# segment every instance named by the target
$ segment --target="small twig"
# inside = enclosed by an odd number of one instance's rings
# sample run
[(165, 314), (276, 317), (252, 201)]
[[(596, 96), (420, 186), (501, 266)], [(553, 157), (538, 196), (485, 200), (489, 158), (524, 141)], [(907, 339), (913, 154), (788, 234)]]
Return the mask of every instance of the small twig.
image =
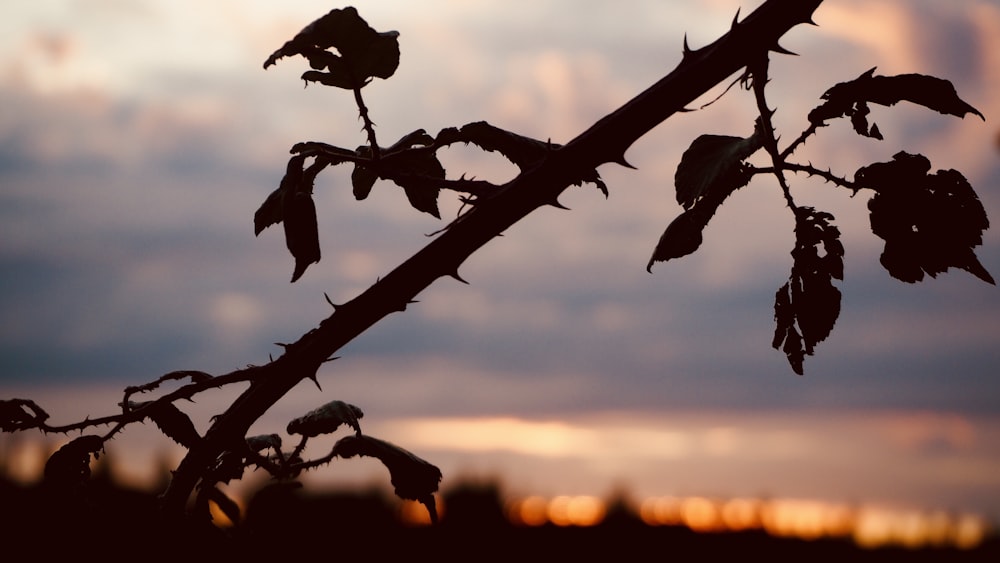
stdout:
[[(823, 170), (816, 168), (810, 164), (806, 165), (788, 162), (783, 163), (784, 170), (800, 173), (805, 173), (811, 176), (818, 176), (829, 182), (850, 190), (855, 194), (862, 188), (857, 184), (843, 177), (835, 175), (829, 170)], [(774, 174), (775, 170), (773, 167), (761, 167), (747, 166), (747, 170), (753, 174)]]
[(374, 129), (374, 124), (369, 116), (368, 109), (363, 100), (361, 93), (361, 86), (356, 86), (353, 90), (356, 103), (358, 107), (360, 116), (364, 124), (364, 128), (367, 134), (372, 154), (372, 162), (378, 162), (380, 158), (380, 150), (378, 146)]
[(811, 123), (809, 127), (805, 130), (783, 151), (781, 151), (780, 156), (782, 160), (786, 159), (800, 146), (805, 142), (807, 138), (816, 133), (819, 127), (825, 126), (824, 123), (816, 124), (818, 123)]

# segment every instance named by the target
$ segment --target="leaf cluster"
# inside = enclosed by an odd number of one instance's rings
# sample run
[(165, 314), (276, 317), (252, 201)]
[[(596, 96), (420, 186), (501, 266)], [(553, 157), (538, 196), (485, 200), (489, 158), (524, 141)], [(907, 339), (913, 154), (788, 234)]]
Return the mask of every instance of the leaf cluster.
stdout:
[[(921, 281), (925, 274), (933, 277), (953, 267), (962, 269), (991, 284), (995, 283), (973, 252), (989, 225), (986, 213), (973, 188), (961, 173), (951, 169), (930, 174), (931, 164), (925, 156), (898, 152), (890, 163), (875, 163), (858, 169), (852, 182), (829, 171), (789, 160), (795, 150), (830, 120), (847, 117), (858, 135), (879, 141), (884, 138), (876, 123), (870, 123), (871, 103), (890, 107), (904, 100), (947, 115), (963, 117), (969, 113), (983, 117), (980, 112), (960, 98), (950, 81), (920, 74), (877, 76), (872, 69), (853, 80), (834, 85), (822, 95), (823, 102), (808, 113), (809, 126), (786, 148), (779, 148), (763, 91), (768, 79), (766, 62), (750, 66), (740, 81), (756, 93), (759, 116), (752, 136), (746, 138), (717, 135), (700, 135), (683, 154), (675, 175), (676, 199), (684, 210), (665, 228), (646, 267), (693, 253), (702, 245), (704, 229), (721, 204), (736, 190), (748, 185), (756, 174), (774, 175), (795, 218), (793, 262), (790, 278), (776, 293), (774, 309), (775, 331), (771, 346), (784, 352), (794, 372), (802, 375), (805, 355), (812, 355), (817, 344), (829, 337), (840, 311), (841, 294), (834, 281), (843, 279), (843, 247), (832, 214), (797, 205), (784, 173), (799, 172), (820, 177), (850, 191), (871, 190), (876, 194), (868, 201), (872, 232), (886, 242), (880, 261), (891, 276), (907, 282)], [(762, 148), (771, 155), (772, 167), (756, 167), (748, 159)]]

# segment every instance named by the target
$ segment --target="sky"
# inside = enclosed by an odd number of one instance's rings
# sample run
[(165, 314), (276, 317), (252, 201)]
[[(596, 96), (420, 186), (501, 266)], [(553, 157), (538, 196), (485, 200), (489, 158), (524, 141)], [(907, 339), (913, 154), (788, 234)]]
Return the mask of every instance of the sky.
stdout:
[[(769, 494), (908, 503), (1000, 514), (1000, 291), (957, 269), (915, 285), (892, 279), (879, 264), (882, 241), (870, 233), (865, 193), (856, 196), (815, 179), (792, 177), (795, 200), (833, 213), (846, 250), (842, 310), (832, 334), (805, 362), (805, 376), (794, 375), (783, 354), (772, 349), (774, 292), (788, 279), (793, 219), (773, 179), (757, 179), (728, 199), (712, 221), (698, 253), (644, 270), (657, 239), (678, 212), (672, 177), (685, 147), (700, 134), (749, 136), (755, 114), (752, 96), (735, 88), (707, 108), (675, 116), (636, 143), (626, 155), (637, 170), (603, 166), (610, 198), (590, 186), (570, 188), (561, 201), (572, 210), (540, 209), (474, 255), (460, 270), (468, 285), (442, 278), (404, 313), (390, 316), (350, 344), (319, 372), (322, 391), (303, 384), (260, 423), (260, 431), (280, 431), (285, 420), (337, 398), (361, 406), (367, 431), (414, 450), (454, 475), (497, 474), (524, 491), (601, 493), (618, 482), (643, 494)], [(326, 170), (315, 185), (323, 259), (295, 283), (280, 227), (253, 236), (252, 214), (282, 178), (291, 145), (309, 139), (352, 148), (366, 141), (350, 93), (301, 82), (305, 61), (287, 58), (265, 72), (262, 61), (306, 24), (337, 6), (327, 2), (52, 0), (5, 3), (0, 14), (0, 398), (34, 398), (60, 422), (113, 412), (122, 388), (183, 368), (218, 374), (265, 361), (331, 313), (323, 295), (344, 303), (419, 249), (460, 207), (442, 197), (443, 222), (411, 209), (397, 186), (380, 182), (366, 201), (354, 201), (347, 168)], [(479, 120), (538, 139), (566, 142), (676, 66), (684, 37), (694, 49), (725, 33), (738, 7), (746, 14), (759, 3), (732, 0), (593, 2), (584, 7), (569, 0), (520, 2), (431, 0), (419, 3), (366, 0), (356, 6), (376, 31), (400, 31), (401, 63), (395, 75), (363, 89), (380, 140), (387, 144), (420, 127), (430, 132)], [(967, 176), (994, 222), (1000, 211), (1000, 4), (987, 0), (936, 1), (828, 0), (814, 14), (819, 27), (797, 26), (781, 43), (800, 56), (775, 56), (767, 93), (783, 140), (796, 137), (825, 89), (877, 66), (880, 74), (923, 73), (951, 80), (962, 98), (987, 116), (959, 119), (907, 104), (872, 109), (885, 141), (862, 139), (839, 121), (820, 131), (795, 157), (845, 176), (903, 150), (928, 155), (934, 170), (955, 168)], [(441, 155), (449, 173), (505, 182), (516, 170), (497, 156), (456, 147)], [(993, 276), (1000, 274), (1000, 235), (991, 229), (976, 254)], [(207, 417), (223, 408), (224, 397), (212, 396), (191, 407)], [(721, 94), (724, 84), (692, 105), (699, 106)], [(8, 438), (7, 453), (28, 438)]]

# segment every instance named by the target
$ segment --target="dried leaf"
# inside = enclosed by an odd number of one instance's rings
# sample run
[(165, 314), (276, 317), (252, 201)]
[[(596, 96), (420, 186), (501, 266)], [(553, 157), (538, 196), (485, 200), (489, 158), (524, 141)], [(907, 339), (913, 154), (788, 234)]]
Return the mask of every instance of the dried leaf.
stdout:
[(388, 442), (364, 435), (351, 435), (343, 438), (336, 443), (332, 451), (333, 455), (344, 458), (359, 456), (375, 457), (380, 460), (390, 472), (390, 479), (397, 496), (404, 499), (418, 501), (426, 506), (431, 515), (432, 519), (436, 521), (436, 512), (434, 494), (438, 489), (442, 474), (438, 468), (408, 451)]
[(359, 419), (363, 417), (363, 412), (359, 407), (339, 400), (335, 400), (309, 412), (305, 415), (289, 422), (286, 429), (289, 434), (297, 434), (309, 437), (313, 437), (334, 432), (342, 425), (348, 425), (354, 429), (356, 433), (361, 434)]
[[(397, 32), (393, 31), (380, 33), (371, 28), (352, 6), (342, 9), (335, 9), (310, 24), (268, 57), (264, 64), (265, 69), (274, 64), (281, 58), (296, 55), (305, 56), (314, 70), (305, 72), (303, 79), (346, 89), (362, 88), (374, 77), (386, 79), (393, 75), (398, 67), (400, 55)], [(331, 47), (338, 53), (330, 52)]]

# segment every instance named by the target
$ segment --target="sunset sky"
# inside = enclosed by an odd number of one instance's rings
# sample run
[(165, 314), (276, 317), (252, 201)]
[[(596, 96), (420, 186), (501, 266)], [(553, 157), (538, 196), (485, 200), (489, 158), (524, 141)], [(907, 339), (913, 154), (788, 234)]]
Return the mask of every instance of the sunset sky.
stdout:
[[(698, 253), (644, 270), (657, 238), (679, 212), (672, 179), (683, 150), (701, 133), (749, 136), (755, 114), (753, 97), (735, 87), (711, 107), (673, 117), (633, 146), (627, 156), (637, 170), (602, 166), (610, 198), (588, 185), (571, 188), (561, 201), (572, 210), (541, 209), (473, 256), (460, 270), (469, 285), (442, 278), (404, 313), (391, 316), (349, 345), (319, 373), (323, 392), (303, 383), (258, 426), (261, 432), (281, 432), (289, 419), (335, 398), (361, 406), (365, 431), (403, 446), (440, 465), (448, 479), (495, 474), (525, 494), (602, 494), (620, 485), (638, 494), (772, 495), (974, 511), (1000, 519), (1000, 290), (959, 269), (914, 285), (892, 279), (878, 263), (884, 242), (869, 232), (867, 196), (800, 176), (790, 178), (797, 202), (834, 213), (846, 251), (842, 312), (832, 334), (805, 363), (805, 377), (794, 375), (783, 354), (772, 349), (774, 294), (790, 274), (793, 219), (773, 178), (759, 178), (727, 200), (711, 223)], [(299, 81), (308, 64), (295, 57), (265, 71), (262, 62), (302, 27), (338, 5), (320, 1), (51, 0), (5, 3), (0, 14), (0, 398), (33, 398), (61, 423), (113, 413), (123, 388), (184, 368), (219, 374), (266, 361), (330, 313), (323, 294), (344, 303), (419, 249), (446, 223), (411, 209), (398, 186), (379, 182), (368, 200), (354, 201), (347, 167), (326, 170), (315, 185), (323, 259), (295, 283), (280, 227), (253, 235), (252, 214), (281, 179), (292, 144), (311, 139), (351, 148), (366, 142), (350, 93)], [(759, 1), (364, 1), (354, 4), (376, 31), (400, 31), (401, 65), (390, 80), (376, 80), (362, 91), (384, 145), (420, 127), (430, 132), (479, 120), (538, 139), (566, 142), (676, 66), (684, 37), (694, 49), (725, 33), (738, 7), (747, 15)], [(877, 66), (879, 74), (923, 73), (951, 80), (962, 98), (987, 116), (958, 119), (909, 104), (872, 109), (885, 141), (858, 138), (843, 119), (822, 130), (794, 158), (851, 178), (859, 166), (889, 160), (899, 150), (927, 155), (934, 169), (958, 169), (969, 179), (994, 223), (1000, 220), (1000, 5), (994, 0), (827, 0), (814, 15), (819, 27), (797, 26), (781, 43), (801, 56), (775, 56), (768, 93), (781, 139), (795, 139), (825, 89)], [(497, 156), (454, 147), (442, 155), (450, 175), (506, 181), (516, 170)], [(988, 230), (976, 254), (994, 277), (1000, 275), (1000, 230)], [(199, 429), (222, 408), (225, 393), (198, 400)], [(356, 476), (370, 465), (343, 463), (324, 472)], [(0, 438), (0, 457), (36, 435)], [(441, 212), (447, 222), (460, 208), (444, 193)], [(692, 106), (714, 100), (725, 84)]]

